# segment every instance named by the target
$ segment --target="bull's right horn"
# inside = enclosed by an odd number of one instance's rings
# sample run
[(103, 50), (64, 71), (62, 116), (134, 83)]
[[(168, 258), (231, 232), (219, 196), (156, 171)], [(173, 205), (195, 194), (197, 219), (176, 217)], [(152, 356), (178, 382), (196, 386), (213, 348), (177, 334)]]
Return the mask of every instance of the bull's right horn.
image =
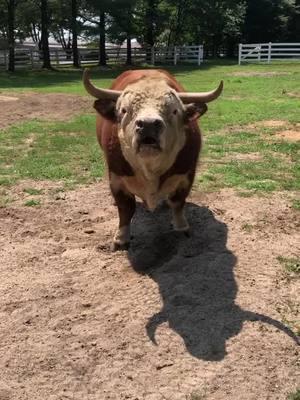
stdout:
[(178, 94), (183, 103), (201, 102), (205, 103), (210, 102), (218, 98), (222, 92), (223, 88), (223, 81), (221, 81), (218, 87), (215, 89), (209, 92), (201, 92), (197, 93), (189, 92), (179, 92)]
[(90, 80), (90, 70), (86, 68), (83, 73), (83, 83), (85, 88), (88, 93), (98, 99), (105, 99), (116, 100), (120, 96), (122, 92), (117, 90), (106, 89), (98, 88), (93, 85)]

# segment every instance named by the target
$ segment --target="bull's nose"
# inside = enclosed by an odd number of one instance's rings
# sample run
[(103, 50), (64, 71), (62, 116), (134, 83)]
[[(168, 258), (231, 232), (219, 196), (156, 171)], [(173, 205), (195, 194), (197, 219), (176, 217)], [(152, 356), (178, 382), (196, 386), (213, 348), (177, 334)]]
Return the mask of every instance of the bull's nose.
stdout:
[(149, 134), (152, 133), (160, 133), (162, 130), (164, 126), (163, 120), (159, 118), (146, 117), (148, 118), (138, 119), (136, 121), (137, 130), (141, 133)]

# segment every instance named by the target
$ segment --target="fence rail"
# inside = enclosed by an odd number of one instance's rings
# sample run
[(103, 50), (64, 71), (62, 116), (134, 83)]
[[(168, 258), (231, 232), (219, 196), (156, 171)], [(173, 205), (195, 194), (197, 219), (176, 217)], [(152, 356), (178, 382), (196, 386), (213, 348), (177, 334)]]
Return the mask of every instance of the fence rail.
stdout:
[(241, 44), (239, 44), (239, 54), (238, 61), (239, 65), (243, 62), (265, 62), (269, 63), (274, 60), (296, 60), (300, 61), (300, 43), (274, 43), (271, 42), (267, 43)]
[[(161, 63), (166, 64), (170, 63), (175, 65), (182, 62), (193, 63), (200, 65), (203, 61), (203, 45), (196, 46), (175, 46), (167, 48), (146, 47), (142, 48), (132, 48), (132, 60), (133, 64), (140, 63), (159, 64)], [(39, 68), (42, 66), (43, 58), (42, 52), (30, 49), (17, 49), (15, 52), (15, 66), (18, 68)], [(71, 65), (73, 62), (73, 57), (72, 50), (55, 49), (50, 51), (50, 55), (51, 63), (55, 66), (60, 66)], [(106, 50), (107, 63), (122, 63), (126, 62), (127, 56), (127, 49), (119, 47), (108, 47)], [(86, 48), (84, 49), (79, 49), (79, 59), (81, 65), (88, 64), (97, 64), (99, 61), (99, 48)], [(0, 68), (8, 68), (8, 51), (0, 51)]]

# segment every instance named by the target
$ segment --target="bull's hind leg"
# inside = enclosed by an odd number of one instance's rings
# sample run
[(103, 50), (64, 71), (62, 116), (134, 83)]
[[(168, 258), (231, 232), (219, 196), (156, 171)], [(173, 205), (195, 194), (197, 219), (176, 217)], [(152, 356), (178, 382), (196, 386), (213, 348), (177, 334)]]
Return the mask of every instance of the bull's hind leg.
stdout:
[(172, 219), (172, 223), (175, 231), (186, 232), (184, 233), (189, 233), (189, 225), (184, 214), (184, 211), (185, 201), (188, 194), (188, 190), (186, 189), (178, 189), (174, 194), (169, 197), (168, 202), (172, 210), (173, 217)]
[(119, 226), (114, 236), (112, 249), (115, 251), (120, 250), (124, 250), (128, 249), (130, 241), (130, 224), (136, 208), (136, 204), (135, 197), (129, 194), (128, 194), (121, 190), (115, 190), (111, 188), (114, 199), (118, 209), (119, 219)]

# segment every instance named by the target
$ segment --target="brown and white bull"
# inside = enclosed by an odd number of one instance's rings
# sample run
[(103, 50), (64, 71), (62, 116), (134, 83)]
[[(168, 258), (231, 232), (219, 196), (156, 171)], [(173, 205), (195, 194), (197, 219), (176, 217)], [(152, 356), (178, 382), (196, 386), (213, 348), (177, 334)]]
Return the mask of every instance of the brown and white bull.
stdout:
[(113, 83), (111, 89), (96, 88), (89, 79), (89, 70), (84, 70), (83, 81), (86, 91), (97, 99), (93, 105), (97, 112), (97, 137), (105, 155), (109, 173), (110, 188), (119, 212), (119, 227), (114, 237), (113, 246), (114, 250), (127, 248), (130, 241), (130, 224), (136, 208), (135, 195), (143, 201), (153, 211), (161, 200), (166, 200), (173, 211), (173, 226), (175, 230), (188, 232), (189, 226), (184, 214), (184, 206), (193, 182), (201, 145), (201, 134), (196, 120), (207, 111), (206, 103), (214, 100), (222, 93), (223, 81), (214, 91), (199, 93), (187, 93), (174, 77), (164, 70), (132, 70), (122, 73)]

